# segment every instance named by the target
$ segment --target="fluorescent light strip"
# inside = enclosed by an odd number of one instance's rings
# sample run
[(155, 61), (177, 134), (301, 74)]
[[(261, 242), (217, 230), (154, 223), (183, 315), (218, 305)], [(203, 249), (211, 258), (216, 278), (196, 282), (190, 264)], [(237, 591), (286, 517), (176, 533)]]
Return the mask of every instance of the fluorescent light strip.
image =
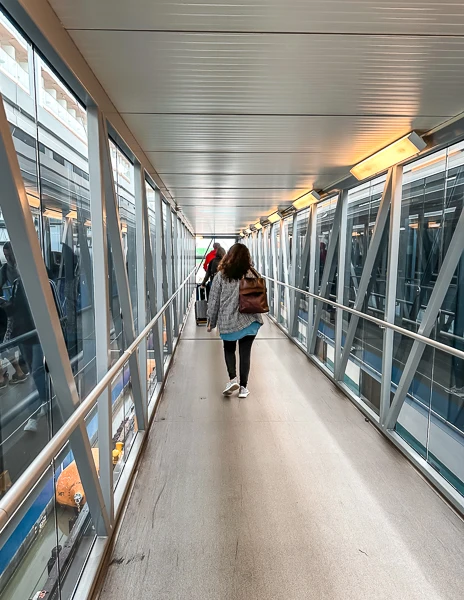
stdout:
[(268, 221), (271, 223), (275, 223), (281, 220), (281, 217), (278, 211), (275, 212), (268, 216)]
[(314, 190), (310, 192), (299, 198), (293, 202), (293, 207), (297, 210), (301, 210), (308, 207), (313, 204), (320, 200), (320, 195)]
[(377, 174), (385, 170), (414, 156), (427, 146), (423, 139), (414, 131), (398, 140), (357, 164), (350, 172), (359, 180), (362, 180)]

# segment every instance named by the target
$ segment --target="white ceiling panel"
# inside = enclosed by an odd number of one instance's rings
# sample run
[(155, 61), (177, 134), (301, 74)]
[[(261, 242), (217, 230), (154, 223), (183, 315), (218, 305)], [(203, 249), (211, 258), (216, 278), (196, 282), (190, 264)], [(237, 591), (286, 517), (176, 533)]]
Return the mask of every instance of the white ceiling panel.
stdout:
[(461, 2), (437, 2), (433, 0), (306, 0), (204, 0), (191, 0), (184, 2), (175, 2), (171, 0), (97, 0), (48, 0), (67, 28), (76, 28), (182, 30), (192, 31), (289, 32), (391, 33), (398, 34), (409, 33), (443, 35), (456, 34), (461, 35), (464, 27), (464, 10)]
[(174, 198), (198, 232), (232, 233), (313, 187), (321, 190), (344, 178), (352, 165), (411, 130), (425, 132), (464, 111), (464, 3), (430, 0), (193, 0), (182, 2), (153, 0), (50, 0), (51, 4)]
[[(332, 153), (306, 153), (288, 152), (284, 153), (269, 151), (260, 153), (240, 152), (176, 152), (147, 152), (148, 158), (157, 166), (157, 170), (161, 176), (176, 174), (237, 174), (246, 175), (287, 174), (312, 175), (319, 172), (324, 166)], [(343, 157), (338, 155), (341, 163)]]
[[(330, 166), (346, 166), (357, 162), (376, 149), (391, 142), (412, 129), (427, 130), (440, 123), (441, 119), (433, 117), (351, 117), (334, 115), (323, 116), (217, 115), (132, 115), (125, 115), (125, 120), (145, 150), (149, 152), (241, 152), (265, 153), (270, 150), (281, 153), (287, 152), (320, 153), (326, 154), (324, 164)], [(326, 156), (328, 147), (334, 149), (334, 154)]]
[(462, 96), (464, 92), (464, 38), (319, 35), (282, 35), (193, 34), (148, 32), (72, 31), (72, 36), (105, 88), (113, 91), (113, 100), (121, 113), (224, 113), (265, 114), (426, 115), (441, 117), (453, 116), (462, 109)]

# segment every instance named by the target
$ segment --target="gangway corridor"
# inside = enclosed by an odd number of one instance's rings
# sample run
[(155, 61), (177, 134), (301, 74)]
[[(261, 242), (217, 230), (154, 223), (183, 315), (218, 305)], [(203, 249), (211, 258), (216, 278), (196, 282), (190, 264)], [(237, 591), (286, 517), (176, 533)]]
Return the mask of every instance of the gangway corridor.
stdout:
[(464, 578), (464, 523), (408, 461), (268, 318), (254, 345), (248, 399), (220, 395), (226, 378), (220, 338), (197, 326), (191, 313), (172, 366), (116, 541), (99, 598), (105, 600), (120, 597), (166, 600), (391, 600), (449, 600), (461, 597)]

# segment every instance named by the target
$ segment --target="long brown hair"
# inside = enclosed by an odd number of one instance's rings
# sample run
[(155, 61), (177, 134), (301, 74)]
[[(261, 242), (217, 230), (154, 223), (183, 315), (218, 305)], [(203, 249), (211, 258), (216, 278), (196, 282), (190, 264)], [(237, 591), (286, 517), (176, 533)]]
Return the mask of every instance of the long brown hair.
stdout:
[(250, 253), (247, 247), (241, 243), (235, 243), (229, 250), (221, 262), (218, 268), (223, 274), (224, 277), (230, 281), (241, 279), (248, 271), (252, 267)]

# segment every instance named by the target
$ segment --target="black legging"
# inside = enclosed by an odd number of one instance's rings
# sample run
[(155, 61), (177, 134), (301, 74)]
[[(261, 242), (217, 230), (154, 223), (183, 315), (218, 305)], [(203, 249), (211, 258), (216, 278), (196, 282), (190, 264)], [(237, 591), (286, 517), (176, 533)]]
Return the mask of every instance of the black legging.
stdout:
[[(240, 386), (247, 387), (248, 379), (250, 368), (250, 364), (251, 348), (256, 336), (254, 335), (248, 335), (239, 340), (240, 370)], [(236, 341), (227, 341), (223, 340), (225, 359), (229, 376), (231, 380), (235, 378), (237, 374), (236, 369)]]

